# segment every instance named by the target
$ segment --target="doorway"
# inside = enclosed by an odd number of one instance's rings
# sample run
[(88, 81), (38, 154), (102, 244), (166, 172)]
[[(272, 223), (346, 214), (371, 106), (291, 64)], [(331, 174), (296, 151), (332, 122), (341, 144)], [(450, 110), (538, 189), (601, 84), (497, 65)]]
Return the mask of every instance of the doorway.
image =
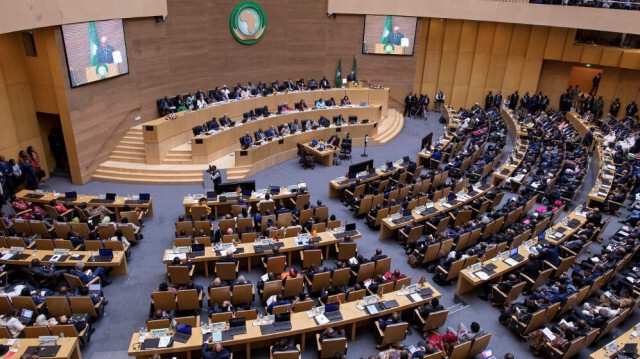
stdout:
[(36, 112), (40, 133), (43, 144), (46, 157), (47, 158), (48, 168), (52, 169), (52, 174), (68, 177), (70, 177), (70, 172), (69, 163), (66, 150), (60, 117), (58, 114), (54, 114), (41, 112)]
[(581, 66), (573, 66), (570, 73), (568, 87), (573, 87), (576, 85), (578, 85), (582, 94), (588, 95), (592, 87), (593, 82), (592, 81), (595, 76), (603, 73), (603, 69), (597, 69), (589, 67)]

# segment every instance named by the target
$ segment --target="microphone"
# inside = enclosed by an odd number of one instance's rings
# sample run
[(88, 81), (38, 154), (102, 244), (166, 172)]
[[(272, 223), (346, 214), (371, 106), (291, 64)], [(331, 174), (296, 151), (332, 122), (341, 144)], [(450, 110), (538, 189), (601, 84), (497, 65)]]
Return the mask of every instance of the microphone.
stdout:
[(360, 156), (363, 157), (368, 157), (367, 153), (366, 155), (366, 150), (368, 142), (368, 135), (365, 135), (364, 142), (364, 153)]

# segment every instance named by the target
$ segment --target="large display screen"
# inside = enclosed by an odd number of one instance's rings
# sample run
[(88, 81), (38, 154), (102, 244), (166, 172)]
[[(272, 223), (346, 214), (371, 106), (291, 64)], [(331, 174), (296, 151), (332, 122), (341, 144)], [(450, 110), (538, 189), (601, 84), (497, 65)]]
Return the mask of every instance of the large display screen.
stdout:
[(364, 32), (362, 50), (363, 54), (409, 55), (413, 55), (413, 51), (417, 22), (417, 17), (366, 15), (365, 20)]
[(62, 31), (71, 85), (73, 87), (129, 73), (126, 47), (122, 19), (109, 20), (62, 25)]

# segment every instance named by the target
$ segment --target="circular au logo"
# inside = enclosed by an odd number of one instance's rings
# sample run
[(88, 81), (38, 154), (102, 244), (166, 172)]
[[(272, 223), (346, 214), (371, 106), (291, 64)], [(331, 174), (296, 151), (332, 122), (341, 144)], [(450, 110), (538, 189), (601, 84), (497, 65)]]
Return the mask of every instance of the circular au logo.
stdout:
[(231, 14), (230, 21), (230, 29), (236, 40), (246, 45), (254, 44), (261, 39), (265, 31), (267, 22), (265, 13), (260, 5), (252, 1), (243, 1), (235, 6)]
[(390, 54), (391, 53), (395, 50), (395, 46), (392, 44), (390, 43), (388, 43), (384, 45), (383, 49), (386, 54)]
[(97, 65), (95, 70), (98, 77), (102, 79), (106, 78), (108, 75), (109, 70), (107, 65), (103, 63), (101, 63)]

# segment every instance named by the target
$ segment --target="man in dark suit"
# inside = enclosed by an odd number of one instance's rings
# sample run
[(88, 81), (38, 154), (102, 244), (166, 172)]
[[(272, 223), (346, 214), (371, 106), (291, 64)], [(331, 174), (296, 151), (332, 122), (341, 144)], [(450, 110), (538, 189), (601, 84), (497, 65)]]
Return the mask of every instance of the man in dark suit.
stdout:
[(631, 117), (632, 117), (638, 112), (638, 108), (634, 100), (633, 102), (627, 106), (626, 109), (626, 116)]
[(485, 110), (487, 110), (493, 105), (494, 97), (491, 90), (489, 92), (485, 99)]
[(401, 41), (403, 37), (404, 39), (404, 34), (400, 32), (400, 28), (396, 25), (393, 29), (393, 32), (387, 35), (386, 42), (387, 44), (400, 45), (401, 45)]
[(232, 126), (235, 122), (231, 120), (229, 116), (225, 113), (220, 119), (220, 123), (222, 126), (226, 126), (228, 127)]
[(403, 116), (407, 116), (410, 112), (410, 111), (412, 104), (412, 92), (408, 92), (410, 93), (405, 97), (404, 104), (405, 102), (405, 108), (403, 114)]
[(247, 133), (246, 131), (245, 136), (241, 137), (240, 141), (243, 148), (249, 148), (251, 145), (253, 141), (252, 137), (250, 135), (248, 131)]
[(349, 75), (347, 77), (347, 81), (350, 82), (354, 82), (356, 80), (355, 75), (353, 71), (351, 71)]
[(379, 260), (387, 258), (387, 255), (382, 254), (382, 250), (381, 248), (377, 248), (374, 256), (371, 257), (370, 261), (372, 262), (376, 262)]
[(597, 93), (600, 81), (601, 81), (601, 73), (598, 73), (592, 80), (592, 87), (589, 93), (590, 95), (595, 96)]
[(114, 63), (113, 54), (115, 50), (113, 46), (106, 43), (108, 39), (105, 35), (100, 40), (100, 46), (97, 50), (97, 59), (98, 63), (103, 63), (107, 64)]
[(309, 82), (309, 86), (308, 86), (310, 90), (314, 90), (318, 89), (318, 85), (315, 79), (312, 78)]
[(266, 136), (264, 130), (263, 132), (262, 128), (259, 128), (259, 130), (254, 132), (254, 134), (256, 142), (260, 141), (264, 141), (266, 140)]
[(502, 96), (501, 91), (498, 91), (494, 98), (494, 106), (498, 108), (500, 108), (503, 96), (502, 98)]
[(320, 83), (320, 87), (324, 89), (330, 89), (331, 87), (330, 83), (329, 82), (326, 78), (327, 77), (323, 77)]
[(219, 125), (216, 118), (214, 117), (209, 121), (207, 122), (207, 126), (209, 131), (214, 130), (218, 130), (220, 126)]

